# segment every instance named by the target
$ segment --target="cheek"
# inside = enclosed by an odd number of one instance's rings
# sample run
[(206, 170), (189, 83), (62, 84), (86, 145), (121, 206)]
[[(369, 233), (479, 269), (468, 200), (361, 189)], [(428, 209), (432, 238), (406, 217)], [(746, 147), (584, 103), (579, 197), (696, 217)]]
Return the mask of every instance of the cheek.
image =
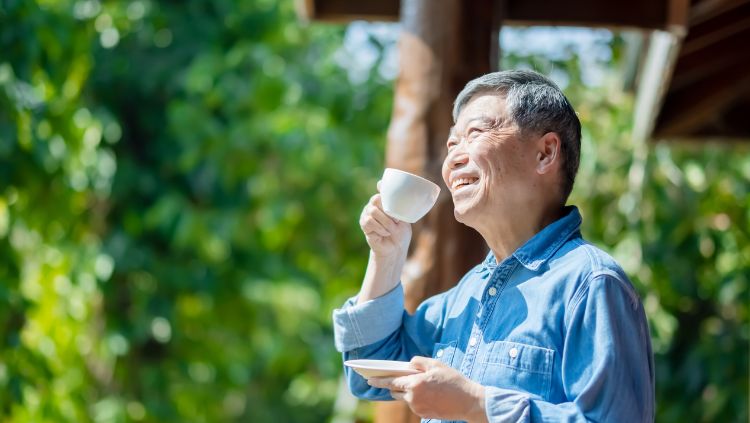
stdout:
[(493, 155), (489, 149), (485, 147), (486, 148), (478, 148), (473, 152), (472, 159), (484, 177), (491, 177), (500, 170), (500, 164), (496, 155)]
[(441, 170), (441, 175), (446, 186), (448, 186), (448, 180), (450, 172), (449, 168), (447, 162), (448, 164), (447, 158), (443, 163)]

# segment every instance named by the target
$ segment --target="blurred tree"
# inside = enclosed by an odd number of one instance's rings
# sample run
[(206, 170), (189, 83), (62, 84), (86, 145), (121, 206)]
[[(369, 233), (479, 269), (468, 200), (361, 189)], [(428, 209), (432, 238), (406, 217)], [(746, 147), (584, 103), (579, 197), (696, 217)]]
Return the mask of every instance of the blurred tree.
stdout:
[[(330, 311), (358, 288), (368, 253), (356, 220), (382, 168), (384, 137), (392, 100), (392, 82), (383, 68), (391, 39), (373, 31), (356, 48), (369, 50), (374, 59), (364, 64), (343, 45), (344, 27), (299, 26), (290, 3), (265, 0), (159, 2), (142, 0), (125, 2), (88, 0), (30, 1), (0, 0), (0, 417), (15, 422), (159, 422), (276, 421), (319, 422), (329, 419), (342, 366), (331, 344)], [(551, 58), (511, 52), (505, 57), (512, 66), (531, 66), (561, 77), (585, 124), (585, 155), (574, 199), (586, 216), (586, 236), (610, 248), (634, 278), (649, 312), (657, 355), (659, 421), (747, 421), (749, 243), (748, 239), (750, 155), (739, 147), (635, 146), (629, 139), (632, 100), (612, 84), (586, 85), (580, 53)], [(603, 43), (615, 56), (601, 59), (609, 67), (617, 65), (618, 38)]]
[[(4, 2), (0, 11), (0, 140), (2, 190), (0, 194), (0, 328), (0, 413), (14, 421), (322, 421), (331, 411), (341, 367), (330, 334), (330, 309), (338, 304), (367, 259), (357, 228), (357, 217), (379, 173), (392, 89), (373, 66), (359, 81), (349, 82), (348, 70), (338, 64), (343, 28), (299, 27), (290, 4), (271, 1), (110, 2), (88, 1)], [(374, 37), (368, 45), (377, 52), (383, 48)]]

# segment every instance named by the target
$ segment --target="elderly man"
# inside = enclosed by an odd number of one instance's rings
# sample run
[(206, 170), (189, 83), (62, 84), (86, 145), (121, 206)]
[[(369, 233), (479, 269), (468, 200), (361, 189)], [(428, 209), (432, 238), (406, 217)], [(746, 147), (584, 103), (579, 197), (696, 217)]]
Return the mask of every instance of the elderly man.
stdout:
[(456, 99), (453, 115), (455, 123), (448, 140), (442, 176), (453, 198), (456, 219), (478, 231), (491, 249), (484, 261), (468, 272), (453, 289), (424, 301), (412, 316), (403, 309), (403, 291), (399, 281), (411, 236), (410, 225), (386, 216), (376, 193), (362, 211), (360, 224), (372, 252), (360, 293), (333, 313), (336, 346), (346, 359), (368, 358), (411, 361), (411, 365), (422, 372), (414, 375), (366, 380), (347, 368), (346, 374), (351, 391), (362, 398), (377, 400), (403, 400), (422, 418), (476, 422), (559, 421), (646, 422), (654, 419), (654, 372), (648, 325), (639, 299), (623, 270), (610, 256), (583, 240), (580, 233), (581, 216), (575, 206), (565, 206), (577, 172), (580, 146), (580, 123), (570, 103), (555, 84), (532, 71), (505, 71), (485, 75), (468, 83)]

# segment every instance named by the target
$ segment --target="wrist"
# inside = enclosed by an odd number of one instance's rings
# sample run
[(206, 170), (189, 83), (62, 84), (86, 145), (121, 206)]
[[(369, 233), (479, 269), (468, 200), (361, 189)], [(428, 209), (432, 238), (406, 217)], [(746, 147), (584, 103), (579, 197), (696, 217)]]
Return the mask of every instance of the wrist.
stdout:
[(467, 414), (467, 421), (471, 423), (488, 423), (485, 406), (485, 387), (475, 382), (471, 382), (469, 392), (472, 399), (470, 402), (470, 408)]
[(368, 265), (363, 283), (358, 296), (357, 304), (363, 303), (369, 300), (377, 298), (389, 292), (399, 284), (401, 272), (405, 262), (405, 257), (402, 259), (396, 256), (389, 255), (385, 256), (378, 255), (371, 249)]
[(407, 255), (406, 252), (397, 251), (387, 254), (380, 253), (370, 250), (370, 256), (369, 258), (370, 264), (374, 265), (381, 269), (393, 269), (397, 268), (402, 267), (406, 260)]

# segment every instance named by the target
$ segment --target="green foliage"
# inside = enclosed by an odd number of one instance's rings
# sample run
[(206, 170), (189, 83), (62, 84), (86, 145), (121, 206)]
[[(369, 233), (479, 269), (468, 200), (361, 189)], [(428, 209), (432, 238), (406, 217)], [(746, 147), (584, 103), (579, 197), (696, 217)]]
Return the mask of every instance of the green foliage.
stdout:
[[(0, 0), (0, 417), (15, 422), (105, 422), (326, 421), (331, 415), (342, 365), (332, 346), (330, 311), (357, 289), (366, 263), (367, 250), (356, 220), (382, 168), (384, 137), (392, 101), (392, 82), (380, 76), (377, 60), (364, 75), (353, 79), (341, 63), (343, 27), (298, 24), (290, 3), (267, 0), (190, 0), (185, 2), (69, 0)], [(745, 147), (643, 146), (629, 140), (632, 99), (611, 85), (586, 87), (577, 54), (554, 59), (510, 54), (508, 63), (555, 71), (568, 79), (567, 89), (585, 124), (584, 159), (573, 201), (583, 208), (587, 237), (614, 251), (644, 296), (656, 347), (659, 421), (747, 421), (747, 395), (750, 160)], [(615, 64), (620, 54), (617, 38), (611, 45)], [(372, 38), (369, 47), (381, 52), (386, 46)]]
[(331, 412), (341, 363), (331, 346), (330, 311), (361, 273), (367, 253), (357, 229), (357, 217), (379, 173), (393, 89), (374, 73), (358, 86), (350, 85), (347, 72), (333, 60), (344, 34), (341, 27), (300, 27), (290, 4), (267, 1), (114, 2), (66, 1), (58, 2), (5, 2), (0, 17), (0, 149), (2, 156), (0, 211), (0, 335), (0, 413), (14, 421), (279, 421), (320, 422)]

